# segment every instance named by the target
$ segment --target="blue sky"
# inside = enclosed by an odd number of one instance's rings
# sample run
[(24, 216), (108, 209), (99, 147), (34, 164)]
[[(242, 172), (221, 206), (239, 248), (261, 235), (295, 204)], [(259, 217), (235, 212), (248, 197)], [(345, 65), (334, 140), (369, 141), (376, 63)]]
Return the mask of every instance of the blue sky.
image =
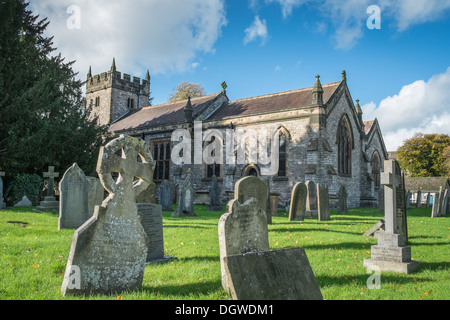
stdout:
[[(364, 111), (364, 120), (379, 119), (388, 150), (395, 150), (403, 141), (417, 132), (450, 134), (450, 0), (422, 0), (374, 1), (364, 0), (175, 0), (31, 0), (30, 9), (51, 20), (47, 35), (55, 35), (54, 44), (68, 60), (76, 60), (74, 67), (84, 79), (91, 64), (94, 75), (109, 70), (113, 56), (119, 71), (143, 78), (148, 67), (152, 77), (152, 94), (154, 104), (165, 103), (169, 94), (182, 81), (201, 83), (207, 93), (220, 92), (222, 80), (228, 83), (227, 94), (231, 100), (313, 86), (316, 74), (320, 74), (322, 83), (340, 81), (343, 68), (347, 71), (349, 88), (354, 100), (359, 99)], [(366, 24), (372, 12), (367, 13), (367, 8), (375, 4), (380, 10), (381, 28), (370, 30)], [(67, 9), (75, 4), (75, 10)]]

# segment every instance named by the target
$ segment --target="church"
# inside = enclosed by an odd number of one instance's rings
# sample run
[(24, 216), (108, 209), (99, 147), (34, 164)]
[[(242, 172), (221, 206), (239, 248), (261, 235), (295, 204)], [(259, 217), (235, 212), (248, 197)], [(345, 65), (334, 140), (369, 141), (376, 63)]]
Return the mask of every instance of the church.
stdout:
[[(221, 188), (224, 204), (233, 197), (234, 184), (243, 177), (253, 175), (268, 180), (271, 193), (279, 194), (279, 203), (283, 206), (290, 200), (291, 192), (296, 183), (310, 181), (329, 185), (330, 207), (337, 207), (338, 193), (342, 185), (347, 189), (349, 208), (377, 207), (381, 190), (380, 177), (384, 161), (389, 158), (377, 119), (363, 122), (362, 111), (358, 100), (353, 100), (347, 85), (347, 74), (343, 70), (340, 81), (322, 84), (318, 75), (312, 87), (230, 101), (227, 95), (227, 84), (222, 82), (222, 89), (217, 93), (173, 103), (151, 106), (149, 102), (150, 88), (150, 75), (148, 71), (145, 80), (117, 71), (114, 59), (110, 71), (95, 75), (89, 70), (86, 86), (86, 107), (91, 117), (96, 117), (100, 124), (109, 126), (111, 137), (126, 134), (146, 141), (156, 163), (153, 181), (157, 184), (167, 179), (177, 186), (183, 180), (188, 169), (192, 171), (196, 193), (196, 204), (208, 204), (208, 191), (212, 177), (216, 176)], [(172, 154), (180, 140), (173, 138), (173, 133), (180, 130), (190, 133), (193, 138), (199, 123), (201, 132), (218, 132), (223, 137), (232, 137), (231, 142), (215, 141), (221, 145), (228, 161), (204, 162), (188, 161), (181, 163), (174, 163)], [(267, 175), (267, 163), (251, 162), (262, 149), (251, 147), (259, 134), (277, 138), (276, 149), (277, 170)], [(243, 142), (246, 161), (236, 161), (237, 153), (232, 147)], [(200, 134), (203, 149), (214, 142), (215, 135)], [(250, 133), (240, 137), (239, 132)], [(197, 149), (193, 141), (192, 150)], [(192, 158), (196, 156), (193, 151)]]

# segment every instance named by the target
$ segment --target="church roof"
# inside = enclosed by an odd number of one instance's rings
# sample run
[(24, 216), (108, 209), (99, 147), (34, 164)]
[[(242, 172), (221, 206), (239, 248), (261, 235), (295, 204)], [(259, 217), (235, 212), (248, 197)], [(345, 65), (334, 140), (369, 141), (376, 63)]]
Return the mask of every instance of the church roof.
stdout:
[[(210, 117), (207, 120), (219, 120), (230, 117), (242, 116), (246, 116), (255, 114), (268, 113), (302, 107), (310, 106), (312, 102), (313, 92), (313, 87), (300, 89), (267, 95), (265, 95), (232, 101), (225, 105)], [(338, 87), (341, 82), (336, 82), (328, 84), (322, 85), (324, 92), (322, 97), (325, 104)]]
[(441, 186), (444, 190), (445, 189), (450, 187), (450, 179), (447, 177), (413, 177), (405, 176), (405, 186), (406, 190), (417, 191), (417, 190), (428, 191), (439, 191)]
[[(187, 100), (182, 101), (147, 107), (134, 111), (117, 122), (112, 124), (109, 129), (110, 132), (116, 132), (139, 129), (147, 127), (160, 126), (178, 123), (183, 123), (185, 119), (185, 114), (184, 109), (187, 103)], [(212, 94), (205, 96), (191, 99), (191, 103), (193, 111), (193, 118), (215, 99), (219, 94)]]
[(366, 135), (368, 135), (370, 132), (375, 122), (375, 120), (371, 120), (373, 121), (365, 121), (364, 124), (364, 130)]

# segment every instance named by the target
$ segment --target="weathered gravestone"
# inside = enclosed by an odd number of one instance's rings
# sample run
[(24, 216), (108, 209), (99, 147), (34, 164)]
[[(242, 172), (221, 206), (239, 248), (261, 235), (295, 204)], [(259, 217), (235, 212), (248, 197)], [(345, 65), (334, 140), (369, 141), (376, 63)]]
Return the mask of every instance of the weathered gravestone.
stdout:
[(440, 213), (440, 216), (446, 216), (446, 214), (448, 210), (448, 189), (445, 189), (443, 196), (442, 207), (442, 209)]
[(272, 217), (270, 208), (269, 193), (269, 188), (267, 183), (262, 179), (255, 176), (248, 176), (243, 178), (242, 178), (236, 182), (235, 187), (234, 197), (239, 200), (240, 203), (244, 203), (251, 198), (255, 198), (258, 206), (266, 215), (268, 224), (272, 224)]
[(431, 195), (430, 191), (427, 195), (426, 200), (426, 205), (425, 203), (426, 208), (429, 208), (430, 206), (430, 199)]
[(347, 213), (347, 201), (348, 195), (345, 186), (341, 186), (338, 196), (338, 212), (341, 213)]
[(417, 207), (421, 206), (422, 191), (420, 190), (419, 190), (416, 195), (416, 202), (415, 206)]
[(252, 252), (240, 255), (228, 256), (224, 257), (225, 271), (229, 276), (231, 296), (235, 300), (324, 300), (304, 249), (300, 247), (280, 250), (260, 252)]
[(173, 192), (173, 188), (171, 183), (167, 180), (163, 180), (160, 185), (159, 188), (159, 203), (162, 207), (163, 212), (164, 211), (173, 211), (172, 206)]
[(105, 191), (99, 179), (95, 177), (91, 177), (87, 176), (86, 179), (88, 183), (89, 187), (88, 196), (88, 207), (89, 217), (92, 217), (94, 213), (95, 207), (96, 205), (100, 206), (105, 198)]
[(317, 189), (315, 183), (312, 181), (306, 181), (307, 191), (306, 213), (306, 217), (316, 217), (318, 216), (317, 205)]
[(378, 192), (378, 211), (380, 212), (384, 212), (384, 190), (381, 186)]
[(146, 263), (151, 264), (170, 261), (177, 258), (169, 256), (164, 256), (164, 243), (163, 230), (162, 207), (161, 205), (148, 203), (137, 203), (138, 214), (142, 225), (147, 236), (149, 245), (146, 259)]
[(218, 183), (217, 178), (215, 175), (212, 177), (211, 184), (209, 190), (209, 206), (208, 210), (211, 211), (221, 211), (223, 210), (222, 205), (222, 198), (221, 200), (222, 194), (221, 189)]
[(438, 211), (437, 216), (443, 216), (443, 208), (445, 200), (444, 197), (445, 192), (443, 188), (441, 187), (440, 186), (439, 196), (438, 207)]
[(195, 190), (194, 190), (192, 174), (190, 167), (186, 174), (185, 180), (181, 183), (179, 187), (178, 204), (176, 212), (172, 214), (173, 217), (188, 216), (196, 216), (194, 209)]
[(6, 203), (4, 202), (3, 189), (3, 182), (2, 177), (5, 176), (5, 172), (1, 172), (0, 170), (0, 210), (5, 209), (6, 207)]
[(409, 209), (410, 207), (410, 203), (411, 193), (409, 189), (406, 193), (406, 194), (405, 198), (406, 196), (405, 202), (406, 200), (406, 209)]
[(433, 199), (432, 212), (431, 217), (434, 218), (439, 216), (439, 202), (440, 194), (436, 192), (437, 193), (434, 193)]
[(218, 227), (221, 266), (222, 278), (222, 285), (225, 291), (230, 292), (229, 283), (229, 278), (225, 271), (225, 267), (223, 260), (226, 256), (246, 253), (252, 251), (265, 251), (269, 250), (268, 230), (266, 213), (260, 208), (255, 198), (250, 198), (242, 205), (238, 199), (231, 200), (227, 206), (227, 213), (221, 216)]
[(59, 203), (56, 199), (55, 195), (54, 194), (54, 179), (59, 177), (59, 173), (54, 171), (54, 167), (53, 166), (49, 166), (48, 168), (48, 172), (44, 172), (43, 175), (44, 178), (48, 178), (47, 191), (47, 195), (48, 196), (44, 197), (44, 201), (41, 201), (40, 204), (34, 211), (42, 212), (51, 211), (58, 211), (59, 209)]
[(14, 207), (32, 207), (33, 205), (31, 201), (30, 201), (26, 195), (24, 196), (23, 196), (22, 200), (15, 204)]
[[(406, 236), (399, 225), (402, 221), (402, 215), (399, 216), (399, 207), (397, 202), (402, 202), (401, 206), (405, 207), (405, 199), (398, 196), (399, 190), (396, 190), (401, 186), (403, 178), (400, 167), (397, 161), (393, 160), (386, 160), (384, 164), (384, 172), (381, 176), (381, 182), (384, 186), (385, 194), (385, 232), (376, 232), (375, 236), (378, 240), (378, 244), (371, 247), (371, 258), (364, 260), (364, 266), (369, 270), (391, 271), (401, 273), (410, 273), (416, 270), (419, 263), (411, 260), (411, 248), (406, 246)], [(404, 189), (399, 191), (405, 195)]]
[(138, 195), (136, 199), (136, 203), (141, 204), (139, 203), (156, 204), (156, 183), (155, 183), (152, 181), (146, 190), (145, 190), (140, 194)]
[(305, 217), (306, 211), (307, 188), (305, 183), (300, 182), (295, 185), (292, 191), (289, 212), (289, 221), (303, 221)]
[(60, 197), (59, 206), (58, 230), (67, 229), (77, 229), (90, 218), (88, 205), (89, 183), (86, 178), (84, 173), (79, 166), (75, 163), (65, 172), (59, 184)]
[(380, 230), (380, 229), (384, 231), (385, 227), (385, 224), (384, 219), (380, 219), (378, 222), (367, 231), (364, 234), (364, 236), (368, 237), (373, 238), (376, 232)]
[[(125, 291), (139, 289), (142, 284), (148, 249), (148, 239), (142, 226), (137, 211), (136, 196), (148, 187), (152, 180), (155, 165), (151, 155), (144, 142), (126, 135), (122, 135), (100, 149), (97, 171), (103, 186), (109, 194), (101, 206), (96, 206), (94, 215), (85, 224), (75, 231), (70, 251), (62, 287), (62, 294), (115, 294)], [(111, 173), (119, 173), (119, 178), (115, 181)], [(139, 156), (142, 162), (136, 161)]]
[(330, 220), (330, 216), (329, 199), (328, 185), (322, 184), (317, 184), (317, 196), (318, 220), (321, 221), (326, 221)]

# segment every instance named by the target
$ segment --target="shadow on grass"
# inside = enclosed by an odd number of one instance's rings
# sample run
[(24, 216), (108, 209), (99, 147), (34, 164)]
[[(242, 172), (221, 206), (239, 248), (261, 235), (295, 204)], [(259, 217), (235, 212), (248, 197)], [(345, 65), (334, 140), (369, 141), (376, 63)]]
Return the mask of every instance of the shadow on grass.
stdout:
[(184, 284), (180, 285), (171, 285), (161, 286), (159, 285), (154, 287), (143, 284), (142, 291), (151, 294), (159, 295), (178, 296), (191, 297), (197, 295), (208, 295), (212, 292), (216, 292), (222, 290), (222, 286), (221, 281), (199, 281), (195, 283)]

